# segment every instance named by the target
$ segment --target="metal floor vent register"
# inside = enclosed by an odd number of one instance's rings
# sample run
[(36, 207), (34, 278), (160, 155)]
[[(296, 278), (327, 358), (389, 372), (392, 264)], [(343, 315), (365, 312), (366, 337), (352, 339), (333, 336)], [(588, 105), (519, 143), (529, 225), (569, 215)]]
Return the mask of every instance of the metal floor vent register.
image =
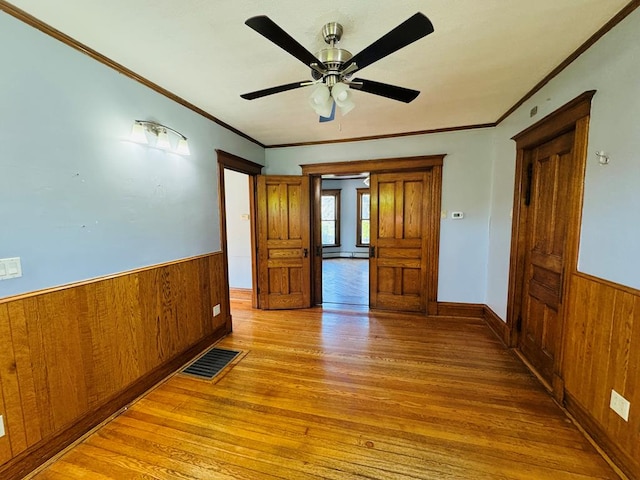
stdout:
[(212, 379), (226, 367), (235, 358), (242, 352), (228, 349), (212, 348), (182, 371), (182, 373), (203, 379)]

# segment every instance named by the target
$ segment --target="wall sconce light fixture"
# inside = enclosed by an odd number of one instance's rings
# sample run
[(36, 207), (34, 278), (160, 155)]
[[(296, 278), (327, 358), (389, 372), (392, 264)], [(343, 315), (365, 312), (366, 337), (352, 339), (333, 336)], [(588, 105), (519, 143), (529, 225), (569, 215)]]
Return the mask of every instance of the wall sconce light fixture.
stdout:
[(167, 150), (171, 150), (171, 143), (169, 139), (168, 132), (172, 132), (179, 137), (178, 143), (174, 152), (178, 154), (186, 156), (190, 155), (189, 145), (188, 147), (187, 137), (176, 130), (156, 122), (143, 120), (135, 120), (131, 131), (130, 140), (138, 143), (149, 144), (147, 132), (156, 137), (155, 147), (160, 149)]

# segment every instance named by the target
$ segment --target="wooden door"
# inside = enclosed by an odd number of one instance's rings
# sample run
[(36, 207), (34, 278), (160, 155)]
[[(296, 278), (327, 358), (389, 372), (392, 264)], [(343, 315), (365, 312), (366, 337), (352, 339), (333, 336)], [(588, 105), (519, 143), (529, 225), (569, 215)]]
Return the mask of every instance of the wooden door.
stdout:
[(429, 235), (428, 228), (431, 224), (429, 202), (431, 198), (431, 171), (417, 172), (372, 174), (370, 183), (371, 205), (370, 285), (370, 308), (404, 311), (427, 312), (427, 276), (429, 265), (427, 254)]
[(298, 176), (258, 176), (257, 186), (258, 252), (258, 285), (259, 307), (263, 309), (282, 309), (307, 308), (311, 306), (310, 249), (309, 234), (310, 230), (309, 207), (309, 178)]
[(524, 154), (530, 158), (527, 165), (528, 187), (525, 203), (529, 203), (528, 220), (525, 242), (525, 254), (524, 277), (521, 317), (521, 332), (519, 343), (520, 350), (542, 376), (551, 384), (553, 379), (554, 363), (560, 343), (562, 323), (560, 314), (563, 297), (563, 273), (565, 265), (565, 249), (568, 232), (570, 207), (573, 203), (572, 196), (572, 179), (577, 169), (573, 155), (574, 131), (564, 134)]

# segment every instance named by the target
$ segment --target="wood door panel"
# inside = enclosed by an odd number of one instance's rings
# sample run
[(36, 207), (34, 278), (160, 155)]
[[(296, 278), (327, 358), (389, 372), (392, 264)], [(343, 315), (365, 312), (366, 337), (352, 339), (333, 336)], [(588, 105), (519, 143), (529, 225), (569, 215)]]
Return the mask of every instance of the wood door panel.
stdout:
[(532, 282), (536, 282), (543, 286), (557, 296), (560, 297), (562, 290), (562, 274), (549, 270), (540, 268), (533, 264)]
[[(289, 249), (269, 249), (269, 259), (302, 259), (302, 253), (298, 250), (302, 249), (299, 247), (293, 246)], [(301, 265), (301, 261), (297, 263)]]
[(569, 221), (568, 209), (572, 201), (571, 197), (575, 164), (573, 153), (574, 132), (570, 131), (532, 150), (530, 157), (532, 162), (531, 201), (529, 208), (529, 222), (526, 239), (525, 270), (525, 280), (523, 288), (521, 350), (533, 365), (548, 382), (552, 382), (555, 359), (559, 346), (562, 319), (559, 314), (562, 303), (564, 257)]
[(559, 296), (557, 292), (550, 289), (545, 285), (532, 279), (529, 283), (529, 295), (534, 299), (551, 308), (557, 310), (560, 304), (559, 300)]
[(309, 177), (289, 176), (258, 176), (257, 187), (258, 219), (258, 266), (259, 306), (264, 309), (307, 308), (311, 306), (310, 247)]
[(407, 268), (420, 269), (422, 265), (422, 259), (418, 258), (416, 259), (406, 258), (401, 256), (399, 257), (394, 257), (378, 258), (377, 263), (378, 267), (386, 267)]
[(424, 190), (424, 186), (422, 181), (404, 182), (404, 192), (403, 205), (405, 212), (403, 224), (403, 237), (406, 239), (421, 239), (423, 232), (422, 214)]
[(545, 253), (540, 251), (532, 250), (530, 253), (530, 261), (532, 265), (535, 265), (543, 269), (550, 270), (556, 272), (561, 272), (563, 267), (563, 257), (556, 254), (549, 253)]
[(370, 271), (375, 272), (370, 278), (370, 305), (374, 308), (411, 311), (426, 311), (427, 269), (428, 264), (426, 251), (430, 238), (428, 229), (429, 221), (429, 202), (431, 198), (432, 180), (431, 172), (412, 172), (401, 174), (379, 174), (371, 176), (371, 245), (375, 254), (370, 260)]
[(383, 248), (379, 247), (378, 259), (391, 258), (400, 258), (421, 259), (421, 249), (417, 248)]

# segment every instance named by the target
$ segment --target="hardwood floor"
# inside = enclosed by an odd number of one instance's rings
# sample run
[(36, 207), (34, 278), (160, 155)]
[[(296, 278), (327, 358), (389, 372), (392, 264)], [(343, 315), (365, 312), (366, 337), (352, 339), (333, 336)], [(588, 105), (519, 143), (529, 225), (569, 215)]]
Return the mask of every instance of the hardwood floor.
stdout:
[(249, 302), (233, 301), (234, 332), (217, 346), (242, 349), (247, 355), (216, 383), (176, 375), (34, 477), (38, 480), (53, 479), (342, 479), (612, 479), (619, 478), (520, 363), (505, 349), (480, 319), (427, 318), (413, 315), (325, 309), (268, 312), (251, 310)]
[(369, 306), (369, 259), (332, 258), (327, 258), (322, 260), (323, 290), (323, 304), (339, 304)]

